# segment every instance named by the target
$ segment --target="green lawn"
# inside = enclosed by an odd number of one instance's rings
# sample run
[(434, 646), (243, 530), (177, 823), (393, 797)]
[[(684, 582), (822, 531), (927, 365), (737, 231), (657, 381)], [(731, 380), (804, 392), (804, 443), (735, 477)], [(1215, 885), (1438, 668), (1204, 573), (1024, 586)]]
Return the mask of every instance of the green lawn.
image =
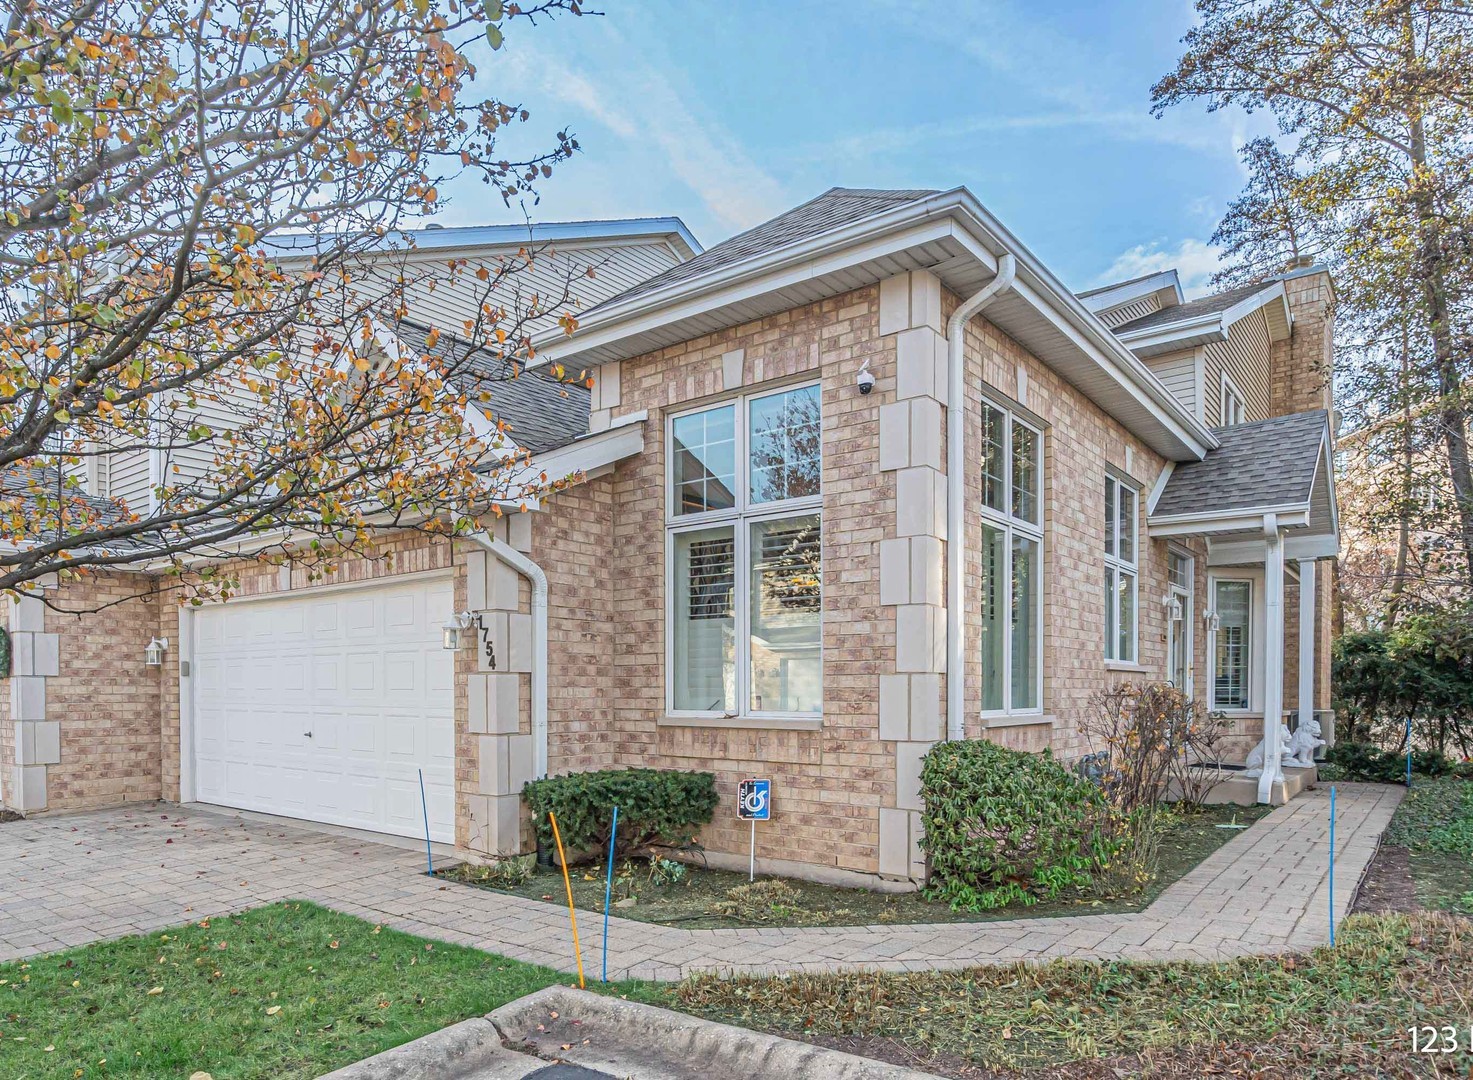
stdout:
[[(735, 1024), (804, 1037), (951, 1076), (995, 1075), (981, 1069), (1016, 1069), (1047, 1077), (1354, 1076), (1466, 1076), (1473, 1067), (1473, 1031), (1473, 923), (1457, 917), (1425, 912), (1414, 916), (1358, 916), (1343, 924), (1338, 950), (1322, 948), (1303, 956), (1246, 959), (1220, 964), (1154, 964), (1059, 962), (916, 974), (801, 974), (784, 978), (691, 979), (674, 990), (678, 1008)], [(1459, 1025), (1460, 1053), (1439, 1057), (1412, 1055), (1406, 1029), (1413, 1024)]]
[(164, 932), (103, 943), (0, 966), (0, 1076), (7, 1080), (94, 1077), (186, 1078), (198, 1070), (215, 1078), (314, 1077), (568, 978), (559, 973), (467, 948), (431, 942), (302, 902), (285, 902)]
[(1405, 848), (1418, 902), (1429, 909), (1460, 911), (1473, 916), (1473, 781), (1450, 776), (1435, 778), (1417, 777), (1396, 813), (1384, 838), (1384, 843)]

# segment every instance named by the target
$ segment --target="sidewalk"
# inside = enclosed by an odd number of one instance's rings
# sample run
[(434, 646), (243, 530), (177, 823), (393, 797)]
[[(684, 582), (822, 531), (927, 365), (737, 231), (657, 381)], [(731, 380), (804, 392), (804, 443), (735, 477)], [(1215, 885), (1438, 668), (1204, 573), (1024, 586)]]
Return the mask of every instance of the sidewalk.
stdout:
[[(397, 929), (567, 971), (574, 969), (565, 908), (437, 880), (423, 874), (423, 851), (284, 824), (159, 804), (0, 824), (0, 861), (8, 870), (0, 885), (0, 961), (229, 913), (285, 898), (305, 899)], [(1140, 913), (973, 923), (777, 929), (684, 929), (611, 918), (609, 976), (672, 980), (700, 970), (767, 973), (852, 967), (904, 971), (1066, 957), (1083, 959), (1212, 960), (1306, 948), (1329, 941), (1328, 786), (1323, 786), (1282, 807), (1226, 844)], [(1387, 785), (1339, 784), (1337, 795), (1335, 918), (1341, 920), (1404, 791)], [(585, 927), (585, 965), (598, 970), (598, 936)]]

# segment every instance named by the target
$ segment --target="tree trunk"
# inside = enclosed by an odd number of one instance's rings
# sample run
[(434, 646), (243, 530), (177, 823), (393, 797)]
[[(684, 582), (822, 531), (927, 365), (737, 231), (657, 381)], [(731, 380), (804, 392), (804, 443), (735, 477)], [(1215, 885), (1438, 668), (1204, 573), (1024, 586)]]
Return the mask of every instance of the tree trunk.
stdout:
[(1473, 467), (1470, 462), (1467, 434), (1467, 411), (1463, 404), (1461, 373), (1450, 313), (1442, 237), (1429, 184), (1424, 125), (1420, 114), (1409, 115), (1411, 152), (1414, 174), (1412, 180), (1413, 204), (1417, 215), (1421, 289), (1427, 310), (1440, 402), (1437, 410), (1448, 455), (1449, 475), (1457, 508), (1466, 573), (1466, 584), (1473, 588)]
[(1387, 629), (1395, 627), (1406, 585), (1410, 542), (1410, 524), (1413, 470), (1412, 440), (1411, 435), (1410, 364), (1408, 336), (1406, 326), (1403, 321), (1399, 392), (1402, 400), (1401, 453), (1402, 463), (1401, 486), (1398, 501), (1398, 538), (1394, 572), (1387, 604)]

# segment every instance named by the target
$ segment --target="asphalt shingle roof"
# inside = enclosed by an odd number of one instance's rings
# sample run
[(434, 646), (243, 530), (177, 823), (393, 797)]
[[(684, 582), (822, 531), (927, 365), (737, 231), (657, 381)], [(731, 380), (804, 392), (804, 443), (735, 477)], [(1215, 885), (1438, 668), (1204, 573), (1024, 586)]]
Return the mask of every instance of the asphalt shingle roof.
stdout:
[(484, 390), (490, 399), (480, 405), (483, 410), (509, 425), (509, 436), (518, 446), (540, 454), (567, 445), (587, 432), (590, 408), (590, 391), (585, 385), (560, 382), (537, 368), (517, 371), (510, 362), (452, 335), (441, 333), (433, 348), (427, 345), (428, 328), (408, 321), (399, 323), (394, 333), (405, 346), (420, 353), (442, 357), (469, 382), (464, 388), (469, 394)]
[(933, 189), (855, 189), (834, 187), (817, 197), (762, 224), (738, 234), (588, 310), (585, 316), (603, 307), (665, 287), (826, 232), (833, 229), (936, 194)]
[(1221, 445), (1209, 451), (1201, 461), (1177, 464), (1151, 514), (1154, 518), (1309, 502), (1329, 414), (1323, 409), (1216, 429), (1212, 431)]
[(1262, 282), (1239, 287), (1182, 304), (1162, 309), (1130, 321), (1114, 328), (1114, 333), (1120, 335), (1143, 329), (1171, 324), (1201, 316), (1224, 311), (1253, 295), (1270, 287), (1271, 283)]

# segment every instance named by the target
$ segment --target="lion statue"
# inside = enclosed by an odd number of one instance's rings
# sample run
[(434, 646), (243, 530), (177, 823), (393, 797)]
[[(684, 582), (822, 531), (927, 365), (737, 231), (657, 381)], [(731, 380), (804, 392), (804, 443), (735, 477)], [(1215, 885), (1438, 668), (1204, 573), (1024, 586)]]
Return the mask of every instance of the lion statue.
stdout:
[[(1265, 740), (1261, 739), (1249, 753), (1245, 763), (1245, 769), (1242, 775), (1246, 778), (1255, 778), (1262, 775), (1265, 762)], [(1281, 764), (1289, 764), (1291, 736), (1287, 726), (1280, 723)]]
[(1315, 763), (1315, 752), (1327, 743), (1321, 737), (1321, 727), (1318, 721), (1311, 716), (1301, 721), (1287, 744), (1286, 753), (1283, 764), (1293, 767), (1312, 767)]

